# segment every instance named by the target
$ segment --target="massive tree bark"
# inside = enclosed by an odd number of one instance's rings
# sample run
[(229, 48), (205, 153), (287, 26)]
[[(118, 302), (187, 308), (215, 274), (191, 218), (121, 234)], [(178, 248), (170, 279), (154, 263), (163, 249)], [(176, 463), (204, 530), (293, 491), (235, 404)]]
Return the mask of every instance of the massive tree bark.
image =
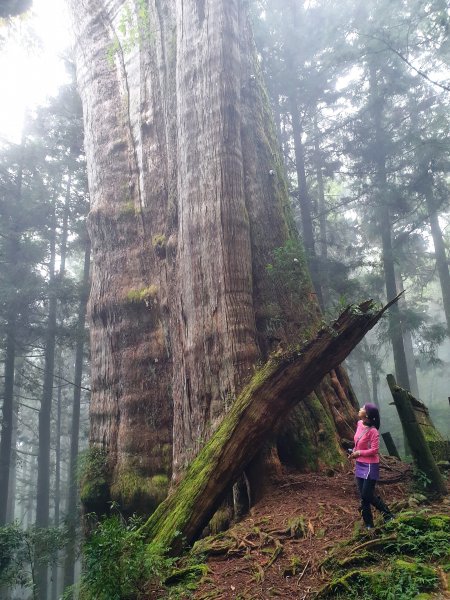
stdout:
[[(88, 225), (92, 242), (92, 285), (88, 311), (91, 337), (92, 396), (90, 414), (91, 426), (90, 443), (108, 451), (110, 492), (127, 510), (151, 510), (166, 494), (171, 466), (172, 412), (170, 386), (171, 346), (170, 342), (167, 273), (171, 270), (176, 248), (176, 238), (172, 231), (175, 221), (176, 173), (173, 167), (176, 157), (172, 119), (166, 121), (165, 115), (175, 115), (174, 78), (165, 62), (175, 58), (173, 7), (160, 3), (149, 6), (139, 43), (125, 52), (118, 36), (119, 20), (123, 18), (124, 2), (87, 2), (72, 5), (80, 36), (77, 43), (79, 84), (82, 92), (86, 133), (85, 138), (91, 205)], [(109, 496), (102, 498), (104, 508)], [(84, 502), (93, 500), (84, 494)]]
[[(118, 0), (71, 2), (76, 22), (78, 77), (84, 109), (91, 210), (89, 224), (93, 254), (92, 288), (89, 306), (92, 356), (91, 445), (106, 450), (108, 458), (106, 502), (111, 496), (126, 509), (149, 511), (164, 497), (172, 467), (172, 428), (173, 432), (173, 475), (177, 479), (218, 425), (258, 365), (274, 349), (308, 337), (320, 328), (320, 313), (307, 271), (304, 253), (294, 229), (277, 138), (260, 74), (245, 8), (238, 0), (163, 0), (133, 4)], [(347, 436), (355, 401), (344, 372), (337, 368), (293, 414), (281, 437), (288, 439), (308, 438), (311, 456), (297, 458), (309, 466), (341, 460), (338, 437)], [(87, 504), (94, 501), (87, 488), (82, 497)], [(96, 510), (103, 505), (95, 499)]]
[(308, 343), (284, 353), (275, 354), (251, 380), (239, 396), (215, 433), (190, 466), (185, 477), (175, 490), (158, 508), (144, 526), (143, 530), (151, 542), (176, 554), (182, 550), (183, 545), (190, 545), (199, 535), (213, 513), (227, 489), (236, 479), (283, 417), (318, 385), (327, 372), (339, 365), (362, 338), (377, 322), (387, 307), (379, 311), (375, 311), (373, 303), (369, 301), (357, 306), (348, 307), (334, 324), (323, 329)]

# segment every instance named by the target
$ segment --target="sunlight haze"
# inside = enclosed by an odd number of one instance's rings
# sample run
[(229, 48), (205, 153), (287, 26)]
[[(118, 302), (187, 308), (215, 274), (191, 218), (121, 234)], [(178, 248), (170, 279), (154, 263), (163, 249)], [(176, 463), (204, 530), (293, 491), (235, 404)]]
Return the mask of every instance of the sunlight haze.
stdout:
[(20, 141), (25, 113), (43, 103), (47, 97), (55, 94), (59, 86), (65, 82), (67, 78), (63, 61), (59, 57), (70, 44), (71, 34), (70, 24), (65, 4), (61, 2), (56, 3), (49, 0), (34, 0), (32, 10), (23, 17), (14, 19), (10, 26), (4, 25), (1, 30), (0, 71), (1, 88), (0, 103), (0, 138), (16, 143)]

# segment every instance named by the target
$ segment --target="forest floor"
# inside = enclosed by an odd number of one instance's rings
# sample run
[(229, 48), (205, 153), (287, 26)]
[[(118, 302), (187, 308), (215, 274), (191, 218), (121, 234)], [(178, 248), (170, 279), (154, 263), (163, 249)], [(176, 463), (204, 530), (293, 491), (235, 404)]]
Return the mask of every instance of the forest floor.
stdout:
[[(223, 541), (228, 550), (224, 551), (218, 538), (216, 547), (217, 555), (209, 555), (207, 562), (208, 572), (193, 595), (196, 600), (264, 600), (274, 598), (306, 600), (313, 598), (319, 589), (330, 580), (331, 574), (321, 566), (333, 547), (360, 531), (362, 535), (370, 536), (363, 528), (358, 511), (359, 503), (351, 469), (331, 475), (287, 473), (283, 479), (274, 483), (263, 499), (252, 508), (249, 515), (225, 533)], [(377, 485), (378, 494), (395, 510), (409, 506), (416, 510), (417, 502), (412, 495), (412, 478), (410, 472), (404, 472), (400, 481)], [(426, 506), (430, 512), (450, 515), (450, 498)], [(382, 479), (399, 479), (395, 463), (389, 463), (381, 472)], [(434, 598), (450, 598), (446, 593)], [(377, 517), (376, 525), (383, 526)]]

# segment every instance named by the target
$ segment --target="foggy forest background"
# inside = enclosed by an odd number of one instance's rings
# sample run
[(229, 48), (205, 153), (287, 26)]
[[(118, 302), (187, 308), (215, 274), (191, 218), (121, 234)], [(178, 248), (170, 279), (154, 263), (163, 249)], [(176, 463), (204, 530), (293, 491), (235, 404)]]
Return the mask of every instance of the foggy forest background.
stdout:
[[(256, 42), (290, 185), (290, 194), (324, 320), (329, 322), (347, 304), (372, 297), (381, 303), (405, 289), (394, 327), (385, 319), (353, 352), (345, 363), (360, 403), (374, 402), (380, 405), (384, 431), (390, 431), (400, 451), (404, 453), (402, 432), (384, 375), (396, 371), (397, 380), (425, 403), (442, 434), (450, 436), (448, 368), (450, 360), (450, 279), (449, 274), (450, 224), (450, 44), (449, 39), (450, 17), (446, 1), (382, 0), (372, 1), (306, 2), (294, 18), (288, 2), (264, 1), (252, 3)], [(0, 526), (16, 521), (18, 530), (65, 526), (73, 533), (61, 543), (54, 564), (50, 599), (58, 598), (73, 569), (79, 538), (77, 482), (88, 440), (89, 354), (86, 309), (89, 269), (89, 242), (85, 227), (89, 204), (83, 144), (82, 105), (77, 94), (74, 67), (69, 53), (65, 62), (73, 82), (62, 87), (57, 96), (27, 115), (20, 144), (0, 141), (0, 307), (1, 367)], [(398, 356), (404, 354), (408, 371), (399, 372)], [(35, 44), (23, 26), (24, 44)], [(278, 268), (292, 269), (275, 255)], [(0, 50), (7, 37), (0, 29)], [(123, 15), (124, 36), (129, 24)], [(45, 460), (50, 448), (50, 464)]]

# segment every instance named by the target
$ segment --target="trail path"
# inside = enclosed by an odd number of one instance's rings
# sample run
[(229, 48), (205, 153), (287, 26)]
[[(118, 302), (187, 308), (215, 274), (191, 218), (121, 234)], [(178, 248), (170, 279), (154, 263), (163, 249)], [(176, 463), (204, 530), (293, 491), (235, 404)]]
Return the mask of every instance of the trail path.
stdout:
[[(195, 594), (195, 600), (266, 600), (274, 598), (309, 600), (320, 587), (329, 580), (329, 574), (319, 567), (332, 547), (342, 540), (349, 538), (357, 527), (362, 527), (358, 511), (359, 502), (356, 493), (352, 471), (327, 475), (288, 473), (283, 480), (277, 481), (262, 501), (253, 507), (249, 515), (226, 534), (236, 541), (228, 552), (208, 557), (209, 573)], [(406, 503), (410, 494), (410, 474), (406, 473), (400, 482), (378, 485), (378, 493), (391, 505)], [(382, 478), (397, 479), (403, 468), (390, 462), (382, 470)], [(446, 499), (432, 507), (438, 512), (450, 514), (450, 499)]]

